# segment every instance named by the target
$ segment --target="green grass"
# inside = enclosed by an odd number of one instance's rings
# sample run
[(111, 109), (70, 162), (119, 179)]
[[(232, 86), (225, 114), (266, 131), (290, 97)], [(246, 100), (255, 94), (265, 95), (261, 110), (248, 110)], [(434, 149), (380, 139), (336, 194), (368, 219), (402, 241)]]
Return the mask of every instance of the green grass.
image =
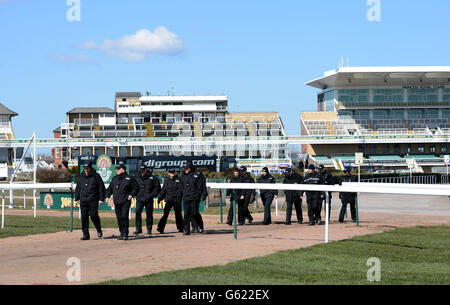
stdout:
[[(36, 219), (32, 216), (5, 215), (5, 228), (0, 231), (0, 239), (10, 237), (25, 236), (37, 234), (54, 233), (64, 231), (69, 231), (70, 227), (70, 217), (40, 216), (39, 215)], [(101, 217), (102, 228), (118, 228), (117, 221), (115, 217)], [(81, 230), (81, 222), (78, 218), (78, 212), (74, 215), (73, 230)], [(130, 221), (130, 231), (132, 232), (135, 225), (135, 220), (133, 217)], [(95, 231), (95, 227), (91, 220), (90, 225), (90, 229)], [(154, 226), (158, 223), (159, 219), (154, 218)], [(167, 223), (173, 224), (175, 222), (169, 220)], [(145, 216), (142, 217), (145, 224)]]
[(417, 227), (415, 228), (399, 228), (388, 232), (357, 237), (351, 239), (313, 246), (296, 250), (283, 251), (262, 257), (248, 259), (227, 264), (228, 265), (198, 268), (154, 274), (122, 280), (104, 282), (99, 284), (125, 284), (164, 285), (168, 284), (179, 285), (188, 283), (195, 285), (218, 285), (222, 284), (233, 285), (255, 285), (330, 284), (373, 284), (367, 280), (367, 272), (371, 266), (366, 266), (367, 259), (375, 256), (381, 260), (381, 284), (450, 284), (450, 227)]

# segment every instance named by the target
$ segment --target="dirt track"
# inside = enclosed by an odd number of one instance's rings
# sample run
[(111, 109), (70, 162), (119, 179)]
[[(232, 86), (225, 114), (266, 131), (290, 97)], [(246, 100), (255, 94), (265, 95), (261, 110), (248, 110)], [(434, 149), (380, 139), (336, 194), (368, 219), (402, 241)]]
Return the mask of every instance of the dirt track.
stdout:
[[(81, 261), (81, 282), (75, 282), (82, 284), (142, 275), (164, 271), (221, 264), (251, 257), (267, 255), (276, 251), (310, 246), (324, 241), (324, 226), (310, 226), (295, 224), (288, 226), (280, 223), (267, 226), (258, 224), (262, 219), (262, 214), (255, 214), (255, 224), (239, 227), (239, 239), (234, 241), (232, 227), (218, 223), (219, 216), (204, 216), (206, 224), (207, 234), (186, 236), (176, 233), (175, 225), (169, 224), (164, 235), (155, 234), (150, 237), (143, 236), (125, 241), (119, 241), (110, 237), (118, 234), (118, 229), (104, 229), (105, 239), (80, 242), (81, 231), (68, 232), (9, 238), (0, 240), (0, 284), (75, 284), (66, 280), (66, 273), (69, 268), (66, 264), (69, 257), (78, 257)], [(340, 240), (354, 236), (380, 232), (399, 226), (432, 225), (450, 224), (450, 216), (435, 217), (360, 212), (361, 224), (359, 228), (351, 223), (340, 224), (333, 219), (330, 225), (330, 240)], [(276, 217), (273, 212), (272, 221), (283, 222), (284, 214)]]

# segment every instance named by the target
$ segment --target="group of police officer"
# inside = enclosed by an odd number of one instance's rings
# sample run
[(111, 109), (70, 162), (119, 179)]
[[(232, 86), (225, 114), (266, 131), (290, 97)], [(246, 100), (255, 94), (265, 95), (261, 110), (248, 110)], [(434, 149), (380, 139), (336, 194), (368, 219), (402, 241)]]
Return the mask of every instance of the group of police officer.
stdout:
[[(158, 202), (165, 201), (164, 213), (157, 226), (157, 231), (163, 234), (170, 211), (174, 208), (177, 230), (185, 235), (191, 235), (190, 227), (192, 223), (192, 233), (204, 233), (204, 227), (203, 220), (199, 212), (200, 202), (207, 197), (206, 178), (189, 160), (184, 168), (184, 173), (180, 179), (172, 168), (169, 172), (169, 178), (165, 180), (162, 188), (159, 180), (144, 164), (140, 168), (140, 173), (135, 177), (128, 175), (125, 164), (121, 163), (116, 167), (117, 175), (113, 177), (107, 190), (101, 177), (92, 167), (92, 162), (85, 162), (83, 171), (79, 177), (75, 192), (75, 201), (80, 205), (83, 236), (80, 240), (89, 240), (89, 216), (94, 224), (99, 238), (103, 237), (98, 209), (105, 199), (112, 200), (120, 233), (119, 240), (128, 240), (129, 232), (129, 214), (132, 198), (136, 196), (136, 228), (135, 235), (142, 234), (142, 212), (145, 207), (147, 216), (146, 221), (147, 235), (152, 234), (153, 220), (153, 207), (154, 199), (158, 196)], [(182, 201), (184, 205), (184, 220), (182, 214)]]
[[(120, 163), (116, 168), (117, 174), (111, 181), (107, 190), (101, 177), (92, 167), (92, 162), (86, 162), (77, 184), (75, 194), (75, 201), (80, 205), (83, 236), (80, 240), (89, 240), (89, 216), (94, 224), (99, 238), (103, 237), (98, 208), (105, 200), (112, 200), (120, 233), (119, 240), (127, 240), (129, 235), (129, 214), (132, 198), (136, 196), (136, 228), (135, 235), (142, 234), (142, 212), (145, 207), (147, 216), (146, 221), (147, 235), (152, 234), (153, 220), (153, 207), (154, 199), (158, 197), (158, 204), (165, 199), (164, 213), (157, 226), (157, 231), (163, 234), (170, 211), (174, 208), (177, 230), (185, 235), (191, 235), (190, 225), (193, 233), (204, 233), (204, 226), (202, 217), (199, 211), (201, 201), (206, 199), (208, 195), (205, 176), (194, 166), (192, 162), (188, 161), (185, 166), (183, 175), (179, 178), (174, 169), (169, 171), (169, 178), (165, 180), (162, 188), (159, 180), (144, 164), (140, 168), (140, 173), (135, 177), (128, 175), (124, 164)], [(292, 208), (295, 207), (298, 224), (303, 222), (301, 203), (305, 193), (308, 211), (309, 225), (324, 225), (321, 216), (322, 206), (325, 200), (325, 192), (315, 191), (285, 191), (287, 207), (285, 225), (291, 225)], [(335, 178), (327, 172), (324, 166), (320, 165), (317, 172), (314, 165), (309, 165), (305, 177), (297, 173), (292, 169), (288, 169), (283, 180), (283, 184), (336, 185)], [(252, 224), (253, 218), (248, 207), (256, 199), (256, 189), (228, 189), (227, 194), (231, 201), (237, 204), (238, 219), (238, 225), (244, 225), (246, 220)], [(273, 200), (278, 198), (278, 190), (261, 190), (260, 195), (264, 208), (264, 225), (271, 225), (271, 207)], [(339, 193), (342, 202), (342, 206), (339, 216), (339, 222), (343, 222), (348, 203), (351, 211), (352, 222), (356, 221), (356, 193)], [(230, 183), (256, 183), (244, 166), (239, 169), (235, 168)], [(264, 167), (261, 175), (256, 182), (265, 184), (276, 183), (275, 179), (270, 173), (267, 167)], [(347, 167), (339, 183), (356, 181)], [(233, 219), (233, 209), (231, 204), (226, 224), (232, 225)], [(328, 205), (332, 201), (330, 191)], [(182, 213), (182, 201), (184, 209), (184, 220)]]
[[(291, 225), (293, 205), (296, 211), (297, 221), (299, 224), (303, 224), (303, 218), (301, 205), (305, 194), (309, 220), (308, 225), (323, 225), (324, 223), (321, 218), (322, 207), (326, 199), (325, 192), (316, 191), (286, 190), (285, 193), (287, 206), (285, 224)], [(314, 165), (309, 165), (305, 177), (295, 172), (295, 169), (287, 169), (284, 177), (283, 184), (333, 185), (337, 183), (348, 182), (355, 182), (356, 180), (351, 174), (351, 169), (347, 167), (344, 171), (344, 176), (338, 181), (329, 173), (328, 173), (323, 165), (319, 165), (317, 172)], [(244, 190), (236, 189), (229, 189), (227, 193), (232, 203), (235, 202), (237, 206), (238, 220), (238, 225), (244, 225), (246, 218), (251, 217), (250, 213), (248, 209), (248, 204), (252, 201), (256, 193), (255, 189)], [(260, 195), (264, 208), (264, 217), (263, 224), (268, 226), (271, 222), (271, 207), (273, 200), (278, 198), (278, 190), (261, 190)], [(353, 223), (356, 221), (356, 193), (349, 193), (345, 192), (339, 194), (342, 204), (341, 210), (339, 216), (339, 222), (344, 222), (344, 218), (348, 203), (349, 204)], [(250, 175), (245, 167), (241, 167), (241, 169), (235, 168), (229, 183), (255, 183), (254, 179)], [(270, 173), (267, 167), (264, 167), (261, 174), (256, 183), (276, 183), (274, 178)], [(228, 214), (227, 223), (232, 226), (233, 214), (233, 205), (230, 205), (230, 209)], [(329, 197), (328, 204), (331, 212), (331, 192), (329, 192)], [(249, 224), (254, 219), (249, 218)]]

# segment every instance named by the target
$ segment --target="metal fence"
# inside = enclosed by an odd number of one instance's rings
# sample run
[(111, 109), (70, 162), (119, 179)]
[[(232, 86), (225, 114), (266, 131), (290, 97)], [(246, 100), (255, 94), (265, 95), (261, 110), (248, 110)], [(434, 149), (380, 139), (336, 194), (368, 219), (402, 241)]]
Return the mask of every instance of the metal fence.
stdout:
[[(438, 177), (433, 175), (429, 175), (427, 176), (407, 176), (391, 177), (375, 178), (365, 179), (361, 179), (361, 182), (366, 183), (392, 183), (403, 184), (405, 183), (410, 184), (439, 184)], [(449, 182), (448, 176), (441, 176), (441, 184), (448, 184), (448, 180)], [(445, 181), (444, 177), (447, 179)]]

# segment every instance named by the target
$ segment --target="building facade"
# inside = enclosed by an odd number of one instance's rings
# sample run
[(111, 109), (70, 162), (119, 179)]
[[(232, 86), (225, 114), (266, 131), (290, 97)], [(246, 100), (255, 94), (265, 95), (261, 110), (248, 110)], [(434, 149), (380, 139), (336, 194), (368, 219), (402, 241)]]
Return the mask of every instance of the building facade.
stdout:
[[(214, 140), (226, 138), (230, 139), (242, 137), (278, 137), (286, 135), (281, 119), (277, 113), (256, 112), (252, 113), (228, 113), (228, 96), (143, 96), (138, 92), (116, 92), (114, 109), (103, 107), (84, 107), (71, 109), (66, 115), (66, 122), (54, 131), (55, 137), (62, 138), (69, 138), (92, 139), (94, 142), (114, 138), (124, 142), (132, 138), (135, 142), (141, 140), (143, 145), (126, 145), (108, 146), (96, 145), (80, 147), (63, 148), (54, 154), (59, 153), (58, 162), (69, 161), (73, 162), (81, 155), (96, 155), (107, 154), (113, 157), (127, 157), (172, 155), (181, 153), (172, 146), (151, 145), (152, 141), (190, 139)], [(219, 158), (223, 156), (233, 157), (244, 160), (265, 160), (288, 161), (287, 145), (263, 145), (250, 141), (244, 144), (216, 147), (213, 153)], [(183, 155), (198, 155), (205, 154), (204, 147), (194, 147), (191, 151), (183, 151)]]
[[(388, 160), (405, 167), (405, 160), (410, 157), (421, 160), (425, 158), (428, 163), (425, 167), (429, 170), (436, 164), (442, 164), (442, 156), (448, 154), (450, 149), (446, 135), (450, 135), (450, 67), (342, 67), (337, 70), (325, 72), (323, 76), (305, 84), (320, 90), (317, 96), (317, 113), (302, 113), (301, 118), (302, 135), (329, 136), (338, 137), (328, 144), (304, 145), (302, 151), (319, 160), (348, 160), (356, 152), (363, 152), (368, 161), (386, 165)], [(354, 136), (361, 140), (354, 144), (339, 144), (339, 137)], [(383, 139), (395, 137), (408, 137), (409, 141), (391, 142)], [(368, 138), (377, 140), (363, 141)]]

